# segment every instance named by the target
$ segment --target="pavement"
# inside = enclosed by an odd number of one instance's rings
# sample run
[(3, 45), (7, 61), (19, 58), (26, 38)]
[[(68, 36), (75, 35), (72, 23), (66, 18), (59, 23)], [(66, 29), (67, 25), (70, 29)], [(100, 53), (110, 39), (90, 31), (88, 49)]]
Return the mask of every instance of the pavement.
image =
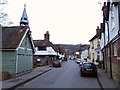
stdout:
[[(42, 67), (38, 67), (33, 69), (33, 71), (27, 74), (25, 74), (23, 75), (12, 79), (1, 81), (0, 84), (2, 83), (2, 88), (0, 89), (13, 89), (17, 86), (25, 83), (28, 82), (33, 79), (36, 78), (36, 77), (41, 75), (52, 69), (53, 68), (48, 66), (44, 66)], [(109, 74), (108, 76), (105, 71), (103, 70), (105, 69), (98, 68), (98, 80), (103, 90), (104, 89), (108, 89), (113, 88), (113, 90), (120, 90), (120, 88), (119, 84), (112, 79), (109, 78)]]
[(4, 90), (9, 89), (14, 89), (15, 87), (30, 81), (31, 80), (49, 71), (53, 68), (52, 67), (46, 66), (41, 66), (43, 67), (38, 67), (34, 68), (32, 72), (25, 74), (21, 76), (15, 78), (2, 81), (0, 81), (1, 84), (2, 82), (2, 88), (0, 88), (0, 90), (2, 89), (6, 89)]
[(105, 71), (104, 69), (100, 68), (98, 68), (98, 79), (103, 89), (107, 89), (120, 90), (120, 83), (111, 78), (110, 77)]

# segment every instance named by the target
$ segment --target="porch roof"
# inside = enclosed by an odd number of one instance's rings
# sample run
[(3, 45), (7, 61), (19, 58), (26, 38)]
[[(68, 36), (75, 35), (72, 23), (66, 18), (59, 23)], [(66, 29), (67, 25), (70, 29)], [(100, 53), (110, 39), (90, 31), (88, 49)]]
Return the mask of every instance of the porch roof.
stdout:
[(46, 55), (47, 56), (48, 55), (52, 55), (57, 56), (57, 53), (56, 52), (52, 52), (42, 51), (36, 51), (34, 55), (43, 55), (41, 56)]

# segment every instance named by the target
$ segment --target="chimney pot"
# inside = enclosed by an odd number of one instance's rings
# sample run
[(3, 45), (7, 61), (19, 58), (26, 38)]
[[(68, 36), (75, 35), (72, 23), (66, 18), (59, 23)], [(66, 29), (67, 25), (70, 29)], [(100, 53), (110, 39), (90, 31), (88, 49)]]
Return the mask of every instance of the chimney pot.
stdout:
[(97, 26), (97, 29), (99, 29), (99, 26)]
[(106, 2), (104, 2), (104, 6), (106, 6)]
[(49, 32), (48, 30), (44, 35), (44, 39), (46, 43), (49, 42), (49, 35), (50, 37)]
[(101, 33), (100, 32), (99, 26), (97, 26), (96, 33), (97, 34)]

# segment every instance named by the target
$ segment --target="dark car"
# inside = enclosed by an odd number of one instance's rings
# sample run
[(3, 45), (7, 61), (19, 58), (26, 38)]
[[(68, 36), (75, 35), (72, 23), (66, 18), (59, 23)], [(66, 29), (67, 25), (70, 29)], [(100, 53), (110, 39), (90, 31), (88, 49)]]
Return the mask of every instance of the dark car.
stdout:
[(81, 76), (88, 75), (93, 75), (97, 77), (97, 68), (95, 64), (93, 63), (84, 63), (80, 68), (80, 72)]
[(59, 60), (55, 60), (54, 62), (53, 60), (53, 67), (61, 67), (61, 62)]

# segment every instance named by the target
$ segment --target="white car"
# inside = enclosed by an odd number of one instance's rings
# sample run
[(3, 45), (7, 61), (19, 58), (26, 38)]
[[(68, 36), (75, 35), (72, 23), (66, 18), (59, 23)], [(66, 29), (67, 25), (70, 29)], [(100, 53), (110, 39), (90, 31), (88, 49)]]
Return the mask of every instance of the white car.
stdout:
[(77, 59), (76, 62), (78, 64), (80, 64), (81, 60), (80, 62), (80, 59)]
[(80, 64), (80, 66), (88, 61), (86, 61), (86, 60), (80, 60), (79, 66)]

